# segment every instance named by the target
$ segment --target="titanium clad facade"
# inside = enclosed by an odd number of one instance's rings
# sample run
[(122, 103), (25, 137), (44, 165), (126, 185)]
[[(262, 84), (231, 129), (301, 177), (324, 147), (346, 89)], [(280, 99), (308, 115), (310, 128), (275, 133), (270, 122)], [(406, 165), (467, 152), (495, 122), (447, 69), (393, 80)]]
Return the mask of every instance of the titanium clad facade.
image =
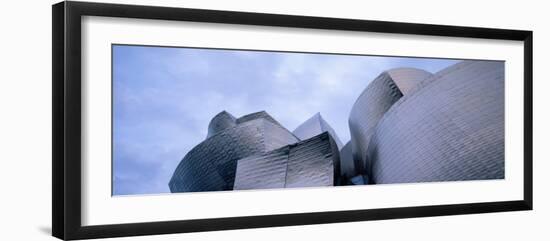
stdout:
[[(177, 167), (169, 183), (171, 192), (219, 191), (220, 190), (232, 190), (234, 182), (237, 160), (249, 156), (264, 153), (299, 141), (289, 131), (265, 117), (266, 114), (254, 115), (254, 118), (247, 118), (238, 123), (234, 126), (226, 125), (228, 128), (218, 131), (189, 151)], [(222, 114), (223, 120), (227, 120), (227, 115)]]
[(301, 140), (305, 140), (318, 135), (324, 132), (328, 132), (332, 137), (340, 150), (343, 146), (343, 145), (338, 136), (334, 130), (323, 118), (320, 113), (316, 113), (316, 114), (307, 120), (299, 126), (292, 133)]
[(380, 184), (391, 183), (500, 179), (504, 178), (504, 63), (499, 61), (465, 61), (450, 67), (427, 79), (409, 95), (402, 98), (391, 108), (379, 122), (368, 149), (368, 156), (370, 163), (368, 173), (372, 183)]
[(390, 108), (390, 107), (402, 97), (404, 93), (409, 93), (413, 87), (425, 79), (432, 75), (424, 70), (409, 68), (399, 68), (386, 71), (381, 74), (370, 83), (357, 99), (352, 108), (349, 118), (349, 124), (353, 157), (355, 161), (355, 167), (358, 172), (365, 172), (367, 164), (367, 150), (372, 134), (375, 132), (378, 122)]
[(303, 187), (334, 186), (337, 184), (339, 173), (339, 159), (338, 148), (328, 131), (309, 139), (274, 150), (264, 154), (249, 156), (238, 161), (234, 190), (278, 188)]

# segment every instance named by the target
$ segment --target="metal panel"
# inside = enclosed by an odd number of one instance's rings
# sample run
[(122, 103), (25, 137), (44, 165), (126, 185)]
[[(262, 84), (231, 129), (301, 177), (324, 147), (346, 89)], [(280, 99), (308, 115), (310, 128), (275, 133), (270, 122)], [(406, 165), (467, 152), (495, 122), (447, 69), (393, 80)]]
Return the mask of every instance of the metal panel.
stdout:
[(301, 140), (305, 140), (318, 135), (326, 131), (330, 134), (338, 146), (340, 150), (343, 146), (343, 145), (338, 136), (334, 130), (323, 118), (320, 113), (316, 113), (316, 114), (297, 127), (292, 133)]
[(337, 147), (328, 132), (322, 134), (314, 137), (302, 142), (298, 145), (291, 146), (288, 161), (288, 168), (285, 188), (286, 187), (306, 187), (329, 186), (334, 186), (335, 182), (335, 173), (339, 167), (339, 156)]
[(287, 146), (282, 148), (272, 151), (263, 155), (256, 155), (241, 159), (238, 162), (235, 180), (234, 190), (277, 188), (285, 188), (288, 160), (288, 156), (290, 147)]

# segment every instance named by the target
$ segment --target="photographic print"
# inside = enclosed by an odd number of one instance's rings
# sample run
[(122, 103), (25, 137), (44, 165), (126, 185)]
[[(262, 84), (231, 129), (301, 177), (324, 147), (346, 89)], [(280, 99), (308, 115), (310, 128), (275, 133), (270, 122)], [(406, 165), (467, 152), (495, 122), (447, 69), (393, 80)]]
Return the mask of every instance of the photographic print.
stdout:
[(346, 186), (500, 179), (504, 178), (504, 61), (382, 56), (227, 49), (151, 46), (113, 44), (112, 49), (113, 166), (112, 195), (125, 195), (286, 188)]
[(173, 7), (64, 1), (52, 6), (52, 235), (64, 240), (241, 229), (528, 210), (533, 210), (532, 177), (532, 119), (533, 31), (324, 17), (241, 12)]

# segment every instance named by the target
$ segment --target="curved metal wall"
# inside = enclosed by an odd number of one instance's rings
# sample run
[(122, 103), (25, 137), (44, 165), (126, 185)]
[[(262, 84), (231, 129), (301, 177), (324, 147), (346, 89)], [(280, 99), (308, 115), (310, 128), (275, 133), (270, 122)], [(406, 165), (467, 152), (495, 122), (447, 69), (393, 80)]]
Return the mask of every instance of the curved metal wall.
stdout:
[(407, 93), (417, 84), (423, 80), (431, 76), (431, 74), (423, 70), (410, 68), (400, 68), (386, 71), (381, 74), (370, 83), (357, 99), (352, 108), (349, 119), (349, 124), (351, 139), (353, 158), (355, 161), (355, 166), (358, 172), (366, 172), (366, 161), (367, 149), (372, 135), (378, 122), (384, 115), (389, 108), (403, 96), (402, 88)]
[(497, 61), (465, 61), (448, 68), (426, 80), (411, 94), (400, 99), (384, 116), (379, 122), (368, 149), (369, 168), (368, 173), (372, 183), (397, 183), (495, 179), (504, 178), (504, 63)]

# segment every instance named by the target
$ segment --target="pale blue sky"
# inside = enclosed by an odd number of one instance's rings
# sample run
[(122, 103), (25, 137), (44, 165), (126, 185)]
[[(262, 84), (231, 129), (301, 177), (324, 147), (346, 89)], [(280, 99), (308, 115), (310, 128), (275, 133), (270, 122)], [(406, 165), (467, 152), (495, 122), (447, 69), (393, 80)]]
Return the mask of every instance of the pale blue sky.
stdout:
[(347, 121), (353, 103), (369, 82), (385, 70), (400, 67), (416, 67), (433, 73), (459, 61), (440, 59), (385, 57), (269, 52), (157, 47), (113, 45), (113, 195), (167, 193), (169, 180), (176, 166), (187, 152), (206, 137), (208, 123), (213, 116), (224, 109), (236, 117), (253, 112), (265, 110), (291, 131), (318, 111), (334, 129), (344, 144), (350, 139)]

